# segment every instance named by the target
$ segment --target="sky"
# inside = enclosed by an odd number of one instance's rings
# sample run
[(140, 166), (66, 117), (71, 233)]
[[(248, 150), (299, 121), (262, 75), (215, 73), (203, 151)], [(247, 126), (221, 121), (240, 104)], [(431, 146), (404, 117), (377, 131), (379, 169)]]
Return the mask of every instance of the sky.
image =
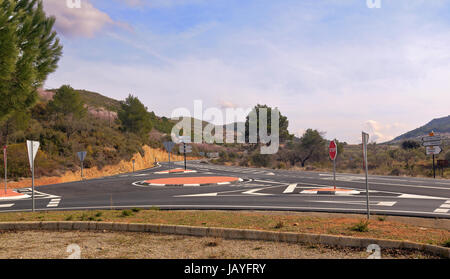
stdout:
[(259, 103), (279, 108), (282, 114), (289, 118), (289, 131), (299, 137), (309, 127), (326, 133), (325, 138), (355, 143), (361, 143), (361, 131), (369, 132), (372, 141), (383, 142), (423, 125), (435, 118), (450, 115), (450, 0), (381, 0), (379, 8), (369, 8), (368, 3), (376, 0), (91, 0), (79, 0), (80, 6), (66, 4), (77, 0), (43, 0), (46, 12), (56, 17), (55, 27), (65, 49), (56, 72), (50, 75), (45, 88), (57, 88), (66, 83), (77, 89), (87, 89), (122, 101), (130, 94), (137, 96), (152, 111), (161, 116), (170, 117), (174, 110), (181, 107), (186, 108), (193, 113), (195, 100), (201, 100), (204, 108), (241, 108), (248, 109)]

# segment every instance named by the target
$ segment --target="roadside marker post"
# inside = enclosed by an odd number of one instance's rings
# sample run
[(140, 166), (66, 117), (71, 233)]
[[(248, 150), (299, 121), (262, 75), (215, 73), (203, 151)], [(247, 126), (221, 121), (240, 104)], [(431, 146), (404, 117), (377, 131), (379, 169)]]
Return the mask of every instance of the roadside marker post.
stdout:
[(133, 170), (133, 174), (135, 171), (135, 159), (132, 160)]
[(83, 177), (83, 163), (86, 157), (87, 152), (85, 151), (81, 151), (77, 153), (79, 159), (81, 163), (81, 180)]
[(34, 161), (38, 151), (40, 143), (37, 141), (33, 141), (27, 140), (27, 145), (29, 161), (31, 169), (32, 175), (32, 212), (36, 211), (35, 210), (35, 204), (34, 185)]
[(7, 146), (6, 144), (3, 148), (4, 157), (4, 161), (5, 175), (5, 196), (7, 193)]
[(338, 151), (337, 150), (337, 145), (335, 140), (334, 140), (330, 142), (329, 149), (329, 153), (330, 157), (333, 162), (333, 176), (334, 186), (334, 190), (336, 190), (336, 160)]
[(366, 200), (367, 216), (368, 221), (370, 219), (370, 215), (369, 196), (369, 192), (368, 173), (368, 164), (367, 147), (369, 140), (369, 134), (362, 132), (362, 137), (363, 157), (363, 162), (365, 170), (366, 182)]

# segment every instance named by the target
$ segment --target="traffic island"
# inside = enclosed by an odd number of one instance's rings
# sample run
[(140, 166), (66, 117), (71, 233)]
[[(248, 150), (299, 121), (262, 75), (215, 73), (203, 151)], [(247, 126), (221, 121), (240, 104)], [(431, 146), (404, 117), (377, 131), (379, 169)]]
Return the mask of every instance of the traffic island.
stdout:
[(241, 182), (244, 180), (237, 177), (215, 176), (208, 176), (204, 177), (188, 177), (166, 178), (153, 179), (134, 183), (138, 185), (149, 186), (195, 186), (218, 185), (227, 185), (236, 182)]
[(29, 196), (25, 194), (19, 193), (13, 190), (7, 189), (9, 190), (0, 190), (0, 201), (7, 200), (14, 200), (28, 198)]
[(339, 188), (320, 188), (316, 189), (312, 189), (304, 190), (299, 193), (304, 194), (319, 194), (328, 195), (355, 195), (360, 194), (360, 192), (355, 190)]
[(187, 170), (180, 168), (175, 169), (168, 170), (156, 172), (153, 174), (176, 174), (191, 173), (195, 173), (198, 171), (192, 170)]

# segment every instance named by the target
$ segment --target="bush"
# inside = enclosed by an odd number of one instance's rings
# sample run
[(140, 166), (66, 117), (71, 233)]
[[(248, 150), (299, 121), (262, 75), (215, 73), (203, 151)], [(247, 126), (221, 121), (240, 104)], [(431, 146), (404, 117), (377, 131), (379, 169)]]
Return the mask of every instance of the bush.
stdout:
[(124, 217), (132, 216), (132, 211), (130, 210), (123, 210), (121, 216)]
[(259, 167), (268, 167), (271, 161), (271, 155), (265, 154), (255, 153), (251, 156), (250, 160), (253, 165)]
[(449, 239), (445, 241), (443, 241), (445, 242), (441, 245), (448, 248), (450, 248), (450, 239)]
[(368, 232), (369, 230), (369, 221), (367, 220), (361, 220), (361, 221), (354, 225), (355, 226), (350, 227), (350, 230), (360, 232)]
[(421, 146), (418, 142), (411, 140), (407, 140), (403, 142), (402, 145), (401, 145), (404, 150), (413, 149), (421, 148), (419, 147)]

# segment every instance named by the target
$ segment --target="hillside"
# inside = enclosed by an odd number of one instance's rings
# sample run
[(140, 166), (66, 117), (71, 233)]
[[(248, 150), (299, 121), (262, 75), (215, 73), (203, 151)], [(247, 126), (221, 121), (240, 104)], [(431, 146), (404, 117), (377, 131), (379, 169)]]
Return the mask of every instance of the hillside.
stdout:
[[(118, 113), (123, 110), (121, 101), (106, 97), (101, 94), (84, 90), (77, 90), (71, 89), (78, 98), (80, 107), (85, 111), (79, 115), (55, 109), (55, 104), (50, 101), (55, 100), (55, 93), (59, 90), (46, 90), (38, 89), (39, 101), (24, 112), (14, 115), (7, 119), (0, 122), (0, 136), (3, 142), (8, 142), (8, 178), (17, 179), (30, 176), (27, 155), (26, 140), (36, 140), (40, 142), (40, 146), (36, 161), (36, 177), (59, 176), (69, 171), (76, 172), (80, 168), (80, 163), (76, 155), (78, 151), (87, 151), (87, 155), (84, 165), (87, 174), (89, 169), (98, 169), (102, 172), (104, 167), (118, 164), (123, 161), (127, 162), (137, 154), (144, 156), (144, 146), (164, 152), (162, 142), (166, 140), (175, 122), (165, 117), (158, 117), (154, 112), (148, 111), (148, 119), (144, 119), (153, 129), (142, 134), (127, 130), (125, 126), (118, 119)], [(3, 159), (0, 163), (0, 173), (3, 178)], [(72, 102), (65, 102), (65, 106)], [(61, 102), (56, 105), (61, 106)]]
[(397, 137), (393, 140), (390, 142), (396, 142), (409, 139), (419, 139), (424, 136), (429, 134), (432, 130), (433, 131), (438, 134), (450, 135), (450, 114), (449, 116), (440, 118), (434, 119), (425, 125), (423, 126), (408, 132)]

